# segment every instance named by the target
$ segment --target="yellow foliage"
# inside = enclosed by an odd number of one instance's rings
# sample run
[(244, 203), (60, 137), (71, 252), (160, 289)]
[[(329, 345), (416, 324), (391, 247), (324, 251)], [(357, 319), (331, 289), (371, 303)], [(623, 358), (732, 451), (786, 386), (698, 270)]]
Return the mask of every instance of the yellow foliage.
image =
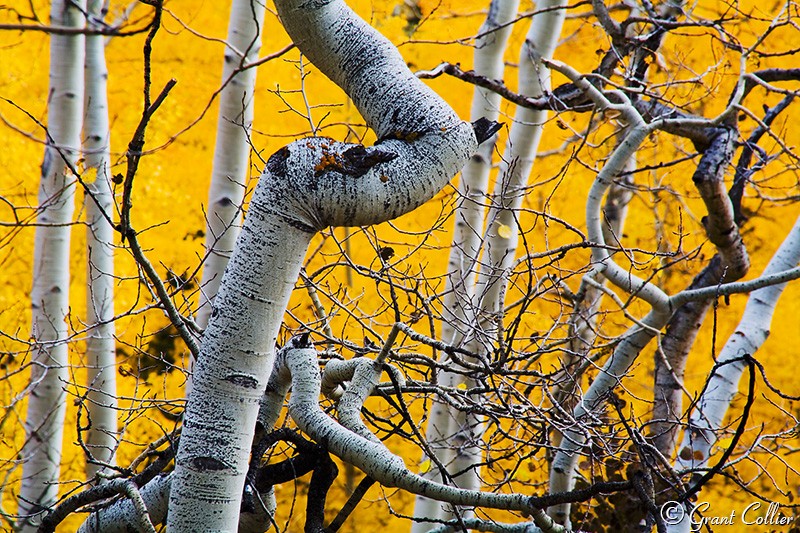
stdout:
[[(197, 304), (205, 225), (204, 213), (212, 162), (222, 57), (229, 5), (221, 2), (167, 2), (162, 29), (154, 39), (152, 88), (155, 94), (173, 77), (178, 83), (150, 124), (144, 156), (134, 183), (133, 222), (145, 251), (165, 279), (172, 273), (194, 281), (175, 294), (175, 301), (186, 314)], [(20, 470), (13, 462), (22, 445), (28, 376), (18, 370), (29, 361), (30, 296), (33, 235), (44, 134), (33, 119), (46, 122), (48, 89), (48, 35), (42, 32), (1, 31), (0, 49), (5, 75), (0, 81), (0, 113), (5, 124), (0, 129), (0, 266), (0, 359), (3, 375), (0, 398), (5, 409), (0, 420), (0, 479), (4, 479), (2, 511), (13, 514)], [(449, 186), (423, 207), (397, 221), (372, 228), (336, 229), (320, 233), (311, 245), (305, 270), (316, 279), (334, 336), (362, 346), (365, 338), (380, 345), (394, 320), (388, 287), (339, 265), (344, 249), (352, 263), (376, 272), (381, 270), (380, 248), (390, 245), (395, 254), (388, 263), (423, 292), (401, 297), (404, 314), (424, 317), (425, 306), (441, 306), (433, 296), (443, 291), (456, 195)], [(187, 352), (172, 331), (156, 336), (170, 324), (147, 291), (127, 248), (117, 249), (116, 314), (128, 314), (117, 322), (120, 426), (126, 428), (117, 461), (126, 466), (153, 441), (175, 429), (182, 404)], [(682, 290), (713, 254), (700, 221), (706, 212), (690, 181), (696, 158), (637, 174), (637, 187), (622, 240), (634, 250), (617, 261), (671, 293)], [(589, 114), (567, 114), (547, 123), (539, 152), (556, 152), (537, 160), (518, 224), (528, 250), (547, 250), (576, 242), (576, 231), (585, 231), (583, 202), (597, 172), (612, 149), (616, 115), (607, 113), (577, 161), (568, 161), (572, 148), (557, 150), (589, 125)], [(471, 68), (473, 50), (470, 39), (483, 21), (487, 1), (418, 1), (419, 16), (396, 8), (403, 2), (358, 0), (348, 3), (397, 45), (412, 70), (427, 70), (445, 61)], [(711, 118), (723, 110), (740, 68), (718, 37), (698, 26), (667, 38), (651, 70), (651, 84), (662, 90), (664, 99)], [(300, 54), (295, 50), (259, 68), (249, 191), (268, 156), (290, 141), (310, 134), (311, 124), (289, 108), (302, 109)], [(72, 382), (66, 385), (69, 396), (61, 495), (80, 489), (85, 457), (77, 442), (78, 407), (85, 390), (82, 365), (85, 333), (85, 229), (80, 205), (72, 237), (70, 307)], [(109, 71), (109, 107), (112, 126), (112, 173), (125, 173), (125, 152), (142, 113), (142, 50), (144, 35), (110, 38), (106, 49)], [(760, 273), (799, 213), (797, 205), (783, 206), (798, 193), (796, 169), (774, 176), (748, 205), (756, 212), (744, 234), (752, 261), (751, 276)], [(321, 134), (342, 140), (355, 133), (368, 143), (375, 139), (340, 89), (305, 62), (305, 92)], [(791, 284), (780, 302), (770, 339), (757, 354), (776, 388), (792, 391), (793, 374), (780, 369), (796, 363), (800, 288)], [(720, 304), (699, 334), (685, 385), (690, 393), (700, 389), (719, 349), (739, 321), (747, 297), (739, 294)], [(413, 496), (374, 486), (341, 531), (352, 532), (362, 523), (403, 531), (409, 523), (387, 512), (385, 499), (400, 516), (413, 513)], [(488, 465), (486, 479), (500, 490), (545, 493), (545, 449), (541, 449), (518, 468), (520, 457), (504, 458)], [(582, 72), (590, 72), (608, 46), (603, 31), (581, 18), (568, 19), (562, 34), (571, 38), (554, 56)], [(540, 297), (527, 309), (517, 334), (535, 350), (539, 340), (567, 314), (558, 301)], [(277, 520), (283, 531), (302, 531), (307, 478), (277, 488), (280, 505)], [(643, 420), (652, 394), (653, 346), (648, 347), (624, 385)], [(565, 283), (576, 291), (590, 252), (577, 248), (562, 258), (536, 260), (536, 277), (559, 270)], [(695, 153), (689, 142), (657, 132), (639, 150), (640, 166)], [(279, 341), (284, 342), (303, 322), (322, 328), (302, 282), (297, 284)], [(464, 119), (469, 116), (473, 87), (444, 75), (428, 82)], [(279, 50), (291, 42), (275, 16), (267, 12), (262, 57)], [(751, 5), (764, 19), (736, 27), (736, 37), (747, 47), (765, 30), (774, 14), (770, 8)], [(504, 82), (516, 89), (516, 64), (527, 25), (519, 22), (513, 30)], [(749, 426), (776, 432), (783, 429), (771, 406), (759, 404)], [(610, 303), (602, 325), (604, 335), (617, 336), (629, 325), (619, 308)], [(415, 466), (420, 450), (395, 434), (386, 445)], [(343, 505), (353, 485), (341, 474), (329, 496), (331, 513)], [(508, 288), (507, 303), (525, 297), (528, 272), (521, 265)], [(533, 439), (530, 434), (505, 422), (486, 439)], [(546, 354), (531, 367), (546, 373), (558, 369), (559, 355)], [(784, 66), (785, 57), (751, 58), (748, 69)], [(47, 3), (36, 1), (18, 11), (46, 21)], [(719, 3), (701, 0), (694, 13), (713, 19), (718, 16)], [(776, 48), (798, 36), (786, 27), (770, 38)], [(789, 147), (799, 144), (797, 129), (781, 126), (782, 139)], [(371, 405), (376, 415), (399, 420), (394, 410), (384, 402)], [(688, 254), (688, 259), (664, 271), (665, 253)], [(409, 408), (418, 423), (429, 404), (417, 398)], [(795, 474), (775, 482), (780, 490), (796, 490), (798, 478)], [(140, 3), (130, 16), (140, 27), (150, 8)], [(72, 515), (58, 531), (74, 531), (84, 515)], [(168, 363), (159, 362), (158, 340), (171, 345)], [(18, 15), (10, 8), (0, 13), (0, 23), (15, 23)], [(112, 2), (109, 21), (121, 15), (128, 3)], [(747, 116), (739, 124), (744, 136), (758, 124)], [(510, 124), (514, 107), (503, 102), (501, 120)], [(415, 327), (431, 337), (437, 336), (423, 317)], [(742, 498), (720, 483), (714, 487), (726, 498)], [(636, 303), (625, 310), (640, 318), (647, 308)], [(407, 349), (433, 357), (430, 347), (409, 345)], [(779, 99), (756, 87), (767, 106)], [(511, 239), (513, 229), (503, 224), (497, 233)], [(741, 464), (743, 478), (758, 466)], [(717, 443), (719, 455), (731, 442), (725, 438)], [(773, 154), (777, 143), (766, 141), (767, 151)], [(748, 435), (739, 447), (751, 444), (756, 436)], [(430, 470), (430, 461), (422, 462), (418, 472)], [(799, 118), (795, 110), (782, 125)], [(706, 70), (712, 73), (700, 82), (696, 78)], [(556, 74), (554, 86), (567, 81)], [(354, 321), (352, 311), (368, 318)]]

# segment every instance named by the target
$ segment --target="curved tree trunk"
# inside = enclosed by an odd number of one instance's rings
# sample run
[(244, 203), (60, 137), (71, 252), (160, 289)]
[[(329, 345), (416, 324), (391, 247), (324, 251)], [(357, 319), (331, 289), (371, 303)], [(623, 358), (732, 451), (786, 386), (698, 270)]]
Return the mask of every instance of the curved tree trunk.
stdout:
[[(52, 35), (51, 39), (50, 62), (50, 90), (48, 102), (48, 144), (45, 151), (39, 194), (39, 211), (34, 246), (33, 284), (31, 296), (33, 340), (31, 382), (33, 388), (28, 398), (28, 409), (25, 423), (26, 441), (22, 454), (24, 462), (18, 512), (21, 517), (21, 530), (26, 532), (36, 530), (26, 519), (54, 503), (57, 497), (66, 401), (65, 387), (68, 380), (67, 316), (69, 305), (69, 249), (75, 190), (69, 166), (75, 164), (80, 149), (83, 103), (84, 37)], [(84, 25), (85, 2), (70, 2), (54, 0), (51, 7), (51, 25), (80, 28)]]
[[(557, 380), (553, 395), (557, 403), (567, 411), (571, 411), (579, 400), (577, 392), (585, 369), (589, 367), (586, 361), (597, 337), (598, 315), (604, 294), (601, 285), (605, 284), (605, 280), (596, 280), (600, 285), (588, 285), (580, 290), (581, 297), (573, 302), (573, 310), (568, 320), (569, 332), (568, 350), (564, 354), (562, 365), (564, 372), (563, 380)], [(622, 174), (615, 177), (615, 181), (610, 187), (603, 206), (603, 222), (602, 229), (604, 242), (616, 247), (622, 238), (629, 203), (632, 197), (631, 187), (633, 183), (632, 172), (636, 169), (637, 161), (635, 152), (626, 162)], [(616, 134), (617, 146), (623, 141), (626, 131), (622, 127)], [(561, 436), (557, 431), (552, 438), (555, 446), (560, 444)]]
[[(114, 297), (113, 220), (114, 209), (110, 167), (110, 134), (107, 101), (107, 77), (104, 36), (100, 35), (86, 36), (85, 78), (86, 82), (85, 99), (84, 156), (86, 168), (91, 172), (86, 181), (89, 193), (84, 200), (87, 226), (87, 322), (91, 327), (86, 340), (87, 396), (87, 407), (91, 422), (85, 442), (93, 457), (87, 458), (86, 469), (87, 480), (92, 480), (102, 468), (102, 464), (113, 464), (118, 443), (117, 434), (117, 403), (115, 353)], [(87, 8), (93, 20), (102, 21), (106, 15), (104, 0), (89, 0)]]
[[(705, 151), (692, 178), (707, 208), (704, 224), (709, 239), (716, 248), (717, 253), (702, 272), (694, 279), (689, 289), (697, 289), (737, 281), (749, 271), (750, 260), (735, 219), (734, 208), (725, 187), (725, 175), (734, 154), (733, 143), (735, 132), (729, 128), (718, 128), (709, 146)], [(689, 354), (705, 315), (713, 303), (713, 297), (703, 301), (690, 302), (677, 309), (669, 324), (662, 344), (663, 358), (656, 354), (654, 383), (655, 387), (652, 432), (653, 442), (665, 457), (672, 458), (679, 436), (680, 418), (682, 417), (683, 377)]]
[(377, 133), (378, 143), (372, 148), (338, 142), (325, 138), (302, 138), (272, 155), (257, 187), (231, 260), (226, 269), (204, 337), (187, 408), (171, 491), (168, 524), (169, 532), (206, 530), (235, 531), (261, 394), (272, 369), (276, 336), (309, 242), (316, 232), (330, 226), (353, 226), (379, 223), (409, 212), (431, 198), (454, 176), (477, 148), (476, 134), (439, 97), (413, 76), (392, 44), (355, 15), (342, 1), (314, 2), (278, 1), (278, 15), (297, 46), (318, 68), (348, 93), (370, 127)]
[[(635, 276), (615, 263), (605, 247), (592, 247), (592, 259), (595, 264), (594, 271), (586, 276), (602, 275), (616, 286), (630, 293), (635, 293), (652, 306), (652, 310), (642, 320), (627, 331), (613, 353), (582, 397), (582, 401), (573, 410), (573, 418), (579, 422), (600, 406), (608, 392), (614, 388), (641, 351), (667, 322), (672, 314), (672, 310), (669, 297), (654, 285)], [(629, 106), (624, 112), (629, 128), (624, 140), (614, 151), (596, 178), (587, 198), (586, 207), (587, 236), (590, 242), (603, 244), (601, 202), (613, 180), (649, 133), (649, 129), (642, 118)], [(549, 485), (550, 494), (571, 490), (574, 485), (579, 454), (586, 442), (586, 433), (580, 426), (564, 431), (562, 441), (552, 463)], [(569, 526), (569, 504), (551, 506), (547, 512), (557, 522)], [(581, 80), (580, 86), (600, 101), (599, 94)]]

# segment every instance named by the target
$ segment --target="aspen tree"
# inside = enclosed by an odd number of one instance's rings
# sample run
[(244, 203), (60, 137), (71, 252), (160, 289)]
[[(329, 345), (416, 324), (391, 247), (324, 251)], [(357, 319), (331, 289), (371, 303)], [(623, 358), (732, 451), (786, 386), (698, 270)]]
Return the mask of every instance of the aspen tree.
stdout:
[[(83, 146), (85, 165), (89, 175), (86, 181), (87, 192), (84, 202), (87, 226), (87, 322), (90, 327), (86, 343), (87, 395), (86, 406), (90, 423), (85, 439), (91, 457), (87, 457), (86, 475), (91, 481), (102, 468), (102, 464), (115, 464), (115, 452), (118, 446), (117, 433), (116, 347), (114, 315), (114, 231), (113, 224), (114, 208), (110, 151), (110, 134), (107, 98), (107, 86), (108, 72), (106, 66), (104, 37), (100, 35), (87, 35), (86, 39), (85, 82), (85, 117)], [(102, 27), (107, 7), (103, 0), (88, 0), (87, 7), (90, 27)]]
[[(68, 346), (65, 341), (68, 333), (66, 320), (69, 307), (69, 269), (70, 235), (75, 193), (73, 170), (77, 162), (81, 144), (84, 87), (83, 78), (85, 43), (83, 35), (52, 35), (50, 43), (50, 88), (48, 102), (47, 145), (43, 161), (39, 194), (39, 210), (34, 247), (33, 287), (31, 294), (32, 321), (31, 382), (25, 426), (26, 441), (22, 454), (24, 462), (19, 498), (20, 531), (27, 533), (37, 529), (32, 519), (55, 503), (58, 495), (66, 401), (65, 388), (69, 380)], [(50, 24), (72, 28), (83, 28), (86, 2), (54, 0), (51, 5)]]
[(264, 3), (257, 0), (233, 0), (231, 8), (222, 73), (223, 88), (219, 97), (219, 109), (214, 157), (207, 207), (206, 254), (201, 284), (200, 301), (196, 319), (200, 327), (206, 327), (221, 279), (236, 240), (241, 217), (241, 210), (250, 169), (250, 132), (252, 128), (255, 84), (257, 68), (242, 68), (257, 59), (260, 52), (265, 9)]
[(312, 235), (329, 226), (358, 226), (390, 220), (421, 205), (445, 185), (477, 149), (476, 134), (441, 99), (412, 75), (393, 45), (354, 14), (343, 1), (313, 3), (296, 1), (279, 1), (276, 6), (284, 27), (306, 57), (347, 92), (380, 141), (371, 149), (318, 137), (299, 140), (272, 155), (255, 191), (237, 245), (226, 270), (203, 341), (188, 402), (170, 497), (168, 528), (170, 532), (206, 530), (234, 531), (238, 526), (239, 510), (261, 393), (272, 369), (277, 332)]
[[(522, 205), (528, 180), (548, 114), (547, 110), (532, 110), (519, 106), (516, 111), (500, 166), (485, 224), (484, 257), (475, 284), (469, 330), (465, 336), (455, 339), (455, 345), (465, 341), (468, 351), (481, 354), (488, 359), (493, 356), (497, 330), (495, 321), (501, 321), (508, 270), (516, 257), (519, 230), (516, 219), (516, 213)], [(538, 13), (532, 17), (530, 28), (520, 52), (519, 93), (532, 97), (540, 97), (550, 89), (550, 73), (541, 60), (551, 58), (557, 44), (565, 14), (565, 0), (554, 0), (537, 4)], [(481, 461), (484, 425), (480, 418), (466, 412), (455, 412), (450, 418), (448, 434), (454, 435), (455, 455), (450, 467), (455, 472), (463, 472), (455, 481), (461, 487), (476, 491), (480, 486), (480, 472), (477, 466)], [(456, 387), (465, 386), (467, 391), (477, 386), (474, 380), (459, 376), (453, 383)]]
[[(462, 169), (458, 187), (460, 202), (454, 214), (455, 221), (443, 302), (441, 338), (451, 344), (464, 336), (460, 332), (469, 327), (466, 312), (472, 304), (476, 271), (483, 242), (482, 234), (484, 223), (486, 197), (495, 143), (487, 141), (480, 146), (478, 151)], [(485, 35), (477, 41), (474, 56), (474, 69), (476, 73), (491, 79), (502, 79), (504, 70), (504, 55), (511, 29), (510, 21), (517, 15), (519, 0), (492, 0), (487, 17), (478, 32)], [(456, 413), (434, 398), (428, 413), (426, 439), (435, 456), (437, 465), (424, 453), (421, 462), (425, 467), (421, 474), (428, 479), (443, 481), (439, 466), (449, 467), (453, 456), (450, 428), (450, 420)], [(482, 117), (491, 120), (498, 120), (501, 100), (498, 94), (476, 86), (472, 99), (471, 120), (475, 121)], [(443, 516), (441, 503), (419, 496), (415, 500), (414, 514), (419, 517), (434, 518)], [(415, 522), (412, 526), (412, 533), (426, 532), (430, 526), (424, 522)], [(437, 378), (442, 382), (452, 386), (456, 378), (443, 371)]]
[[(742, 319), (721, 350), (714, 368), (703, 388), (703, 392), (689, 417), (687, 429), (683, 433), (683, 440), (675, 462), (675, 469), (702, 469), (708, 466), (712, 447), (721, 443), (719, 431), (734, 398), (737, 394), (742, 376), (749, 364), (751, 373), (757, 372), (751, 358), (767, 339), (777, 302), (786, 287), (786, 282), (755, 290), (749, 296)], [(773, 256), (760, 277), (765, 278), (793, 269), (800, 263), (800, 218), (794, 226)], [(673, 524), (668, 524), (670, 533), (682, 533), (690, 531), (694, 526), (691, 520), (691, 510), (683, 515), (684, 519)]]

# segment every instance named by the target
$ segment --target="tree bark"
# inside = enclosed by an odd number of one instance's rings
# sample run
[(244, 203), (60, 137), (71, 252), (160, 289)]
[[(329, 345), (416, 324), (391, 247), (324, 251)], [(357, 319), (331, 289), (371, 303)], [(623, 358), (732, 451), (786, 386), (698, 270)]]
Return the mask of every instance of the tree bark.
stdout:
[(297, 46), (319, 69), (346, 91), (378, 138), (376, 146), (369, 148), (316, 137), (299, 140), (272, 155), (255, 191), (240, 236), (223, 278), (203, 341), (188, 402), (170, 498), (168, 532), (204, 530), (235, 531), (238, 525), (239, 508), (261, 394), (273, 365), (276, 335), (310, 240), (316, 232), (330, 226), (356, 226), (384, 222), (412, 210), (431, 198), (453, 177), (478, 147), (474, 130), (410, 72), (394, 46), (354, 14), (342, 1), (306, 2), (295, 0), (277, 2), (279, 17)]
[[(483, 242), (482, 235), (489, 177), (495, 141), (483, 143), (462, 170), (458, 188), (459, 203), (454, 214), (453, 240), (448, 262), (448, 271), (442, 305), (441, 338), (447, 344), (464, 338), (469, 326), (466, 311), (473, 303), (476, 269)], [(474, 56), (474, 72), (491, 79), (502, 79), (504, 70), (504, 54), (511, 29), (510, 21), (517, 15), (519, 0), (492, 0), (486, 20), (479, 29), (480, 34), (491, 32), (477, 40)], [(434, 397), (429, 410), (425, 437), (439, 464), (448, 465), (453, 457), (452, 444), (449, 440), (450, 420), (456, 413)], [(470, 119), (474, 121), (482, 117), (491, 120), (498, 120), (501, 99), (498, 94), (475, 86)], [(433, 519), (443, 518), (442, 503), (419, 496), (415, 500), (414, 516)], [(441, 471), (424, 453), (420, 464), (431, 466), (420, 473), (427, 479), (444, 482)], [(411, 528), (411, 533), (424, 533), (431, 526), (424, 522), (413, 522)], [(436, 380), (452, 385), (457, 378), (443, 371)]]
[(242, 204), (249, 175), (250, 134), (254, 112), (254, 93), (257, 69), (252, 68), (239, 72), (235, 70), (257, 59), (261, 48), (261, 33), (263, 28), (265, 5), (257, 0), (234, 0), (232, 4), (223, 63), (222, 79), (223, 87), (220, 98), (215, 150), (207, 207), (206, 254), (202, 277), (200, 299), (196, 322), (201, 327), (205, 327), (212, 310), (212, 304), (238, 235)]
[[(86, 479), (91, 481), (102, 468), (102, 464), (115, 464), (114, 456), (118, 445), (117, 424), (116, 357), (114, 313), (114, 274), (113, 241), (114, 237), (113, 218), (114, 208), (110, 166), (110, 133), (107, 102), (107, 77), (104, 36), (99, 35), (86, 36), (85, 84), (85, 119), (83, 144), (85, 164), (90, 173), (86, 180), (87, 194), (84, 202), (87, 226), (87, 322), (91, 327), (86, 340), (87, 396), (87, 407), (91, 423), (85, 441), (92, 456), (86, 460)], [(105, 16), (105, 4), (103, 0), (89, 0), (87, 10), (93, 20), (102, 21)]]
[[(45, 151), (39, 194), (39, 213), (34, 245), (33, 285), (31, 296), (33, 345), (31, 367), (31, 383), (25, 427), (26, 441), (22, 453), (24, 463), (19, 498), (20, 530), (26, 533), (36, 530), (29, 519), (52, 505), (57, 498), (66, 402), (65, 386), (69, 379), (66, 317), (69, 309), (69, 266), (70, 236), (75, 190), (69, 167), (76, 163), (80, 149), (83, 101), (84, 36), (52, 35), (50, 51), (50, 89), (48, 103), (48, 143)], [(81, 29), (84, 24), (85, 2), (68, 2), (53, 0), (51, 7), (51, 25)]]
[[(688, 429), (684, 434), (674, 469), (679, 470), (707, 467), (712, 447), (719, 439), (719, 431), (731, 402), (738, 392), (738, 385), (747, 363), (741, 356), (755, 354), (768, 337), (774, 310), (787, 283), (781, 283), (758, 289), (750, 294), (741, 321), (720, 352), (715, 371), (709, 377), (695, 408), (689, 418)], [(800, 264), (800, 217), (761, 275), (761, 278), (790, 270)], [(688, 532), (692, 526), (688, 514), (685, 520), (669, 525), (669, 532)]]
[[(497, 341), (496, 320), (501, 321), (502, 300), (508, 280), (508, 271), (516, 256), (519, 233), (516, 217), (524, 198), (527, 184), (548, 112), (518, 107), (501, 162), (486, 221), (483, 267), (478, 274), (469, 322), (470, 326), (467, 349), (473, 353), (492, 354)], [(556, 47), (565, 15), (565, 0), (548, 0), (537, 5), (538, 9), (546, 10), (534, 17), (520, 54), (519, 91), (526, 96), (537, 97), (548, 91), (550, 86), (550, 73), (541, 60), (551, 58)], [(456, 411), (451, 416), (448, 434), (454, 435), (455, 456), (450, 466), (451, 471), (460, 474), (454, 479), (459, 487), (477, 491), (480, 487), (480, 470), (477, 466), (481, 461), (483, 448), (480, 443), (484, 429), (483, 420), (468, 412)], [(479, 384), (473, 380), (459, 375), (453, 382), (453, 386), (465, 385), (467, 391)]]

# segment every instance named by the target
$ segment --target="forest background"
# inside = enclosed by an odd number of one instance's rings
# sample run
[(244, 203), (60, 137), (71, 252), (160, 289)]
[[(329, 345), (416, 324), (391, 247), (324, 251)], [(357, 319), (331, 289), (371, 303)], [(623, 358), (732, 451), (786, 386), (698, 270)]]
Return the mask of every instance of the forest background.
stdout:
[[(173, 77), (178, 83), (151, 122), (134, 192), (133, 226), (146, 229), (139, 238), (163, 278), (183, 287), (177, 299), (184, 311), (196, 308), (206, 223), (204, 215), (213, 154), (221, 64), (229, 10), (227, 2), (165, 2), (162, 28), (153, 43), (152, 86), (161, 87)], [(16, 372), (26, 364), (34, 230), (44, 133), (33, 120), (47, 121), (49, 38), (46, 33), (4, 31), (0, 33), (0, 97), (0, 147), (0, 364), (5, 375), (0, 390), (3, 412), (0, 421), (0, 477), (3, 513), (15, 512), (14, 488), (22, 471), (14, 460), (22, 444), (28, 375)], [(153, 308), (128, 251), (120, 249), (115, 257), (118, 279), (116, 290), (118, 376), (121, 427), (125, 427), (125, 441), (118, 450), (118, 463), (125, 466), (150, 442), (173, 430), (182, 403), (187, 353), (161, 310)], [(258, 68), (249, 191), (268, 156), (292, 140), (311, 134), (311, 122), (322, 136), (373, 139), (341, 90), (302, 59), (293, 49)], [(571, 227), (584, 229), (583, 203), (596, 172), (594, 163), (610, 151), (612, 127), (594, 129), (579, 161), (562, 172), (576, 145), (573, 134), (587, 128), (588, 114), (561, 114), (548, 120), (519, 220), (528, 250), (543, 251), (576, 241)], [(390, 224), (351, 230), (337, 229), (319, 234), (309, 250), (307, 273), (341, 260), (345, 252), (354, 264), (381, 268), (380, 250), (391, 246), (397, 268), (424, 281), (434, 291), (443, 285), (452, 225), (450, 214), (459, 198), (450, 186), (420, 209)], [(361, 1), (347, 3), (399, 48), (412, 71), (432, 69), (444, 61), (472, 68), (472, 39), (485, 16), (485, 1)], [(705, 213), (684, 167), (678, 165), (637, 174), (643, 182), (634, 195), (625, 232), (625, 246), (658, 252), (691, 251), (706, 240), (700, 220)], [(702, 28), (687, 28), (692, 39), (669, 35), (657, 59), (669, 65), (679, 64), (686, 81), (706, 72), (702, 82), (675, 83), (668, 97), (681, 104), (701, 103), (705, 117), (721, 112), (738, 76), (738, 64), (726, 59), (723, 48)], [(124, 153), (141, 116), (143, 34), (107, 39), (113, 173), (123, 172)], [(800, 212), (797, 173), (795, 168), (772, 175), (769, 183), (744, 201), (750, 217), (743, 234), (752, 258), (751, 277), (761, 272)], [(365, 337), (377, 344), (393, 322), (393, 312), (374, 281), (343, 265), (326, 272), (323, 285), (362, 317), (361, 321), (331, 307), (331, 327), (338, 336), (363, 345)], [(779, 304), (769, 339), (757, 353), (774, 386), (789, 393), (798, 391), (792, 370), (800, 358), (800, 284), (790, 284)], [(685, 380), (688, 391), (698, 391), (714, 363), (714, 352), (729, 336), (741, 316), (747, 296), (735, 295), (715, 308), (715, 319), (703, 325)], [(570, 10), (555, 57), (583, 73), (595, 68), (604, 36), (578, 8)], [(62, 480), (83, 479), (83, 452), (74, 442), (83, 380), (81, 335), (70, 342), (71, 375)], [(411, 514), (413, 496), (374, 487), (343, 530), (355, 531), (358, 523), (404, 530), (407, 523), (387, 511), (386, 499), (398, 514)], [(85, 329), (85, 230), (78, 207), (72, 239), (70, 327), (75, 332)], [(640, 254), (637, 268), (670, 293), (683, 289), (710, 253), (703, 250), (673, 270), (660, 270), (664, 256)], [(706, 2), (696, 7), (712, 19), (729, 10), (758, 14), (764, 19), (735, 27), (743, 41), (758, 35), (783, 4)], [(765, 391), (751, 414), (752, 435), (785, 429), (783, 410), (798, 416), (798, 407)], [(452, 77), (441, 76), (426, 82), (464, 118), (468, 117), (474, 87)], [(642, 357), (626, 384), (626, 396), (643, 414), (652, 391), (652, 357)], [(563, 312), (558, 302), (538, 300), (520, 326), (521, 337), (547, 330)], [(317, 318), (304, 286), (299, 280), (280, 340)], [(49, 5), (34, 1), (0, 6), (0, 22), (46, 22)], [(291, 42), (274, 14), (267, 13), (261, 57), (282, 51)], [(757, 490), (775, 495), (797, 493), (799, 479), (795, 470), (780, 465), (777, 477)], [(506, 85), (515, 90), (515, 68), (526, 27), (515, 23), (506, 56)], [(639, 152), (640, 167), (668, 152), (692, 152), (677, 142), (647, 143)], [(773, 127), (790, 148), (798, 143), (796, 108), (780, 117)], [(720, 496), (718, 507), (737, 508), (747, 499), (720, 480), (707, 489)], [(276, 521), (290, 531), (302, 530), (302, 512), (280, 504)], [(414, 470), (419, 451), (397, 437), (386, 442)], [(577, 249), (565, 255), (556, 269), (578, 271), (587, 261), (588, 251)], [(339, 478), (329, 497), (333, 510), (346, 500), (353, 472)], [(306, 486), (302, 480), (279, 492), (279, 503), (301, 495)], [(798, 39), (796, 27), (773, 34), (765, 46)], [(761, 58), (757, 68), (786, 66), (786, 57)], [(149, 15), (145, 4), (127, 13), (133, 25)], [(122, 17), (129, 5), (112, 2), (108, 21)], [(517, 481), (536, 485), (546, 474), (534, 470)], [(611, 333), (624, 330), (612, 313), (604, 324)], [(501, 120), (510, 126), (513, 106), (503, 101)], [(72, 515), (59, 530), (74, 531), (82, 517)], [(758, 465), (742, 463), (739, 474), (746, 479)], [(61, 494), (77, 489), (81, 481), (64, 482)], [(745, 132), (756, 124), (745, 116), (739, 126)], [(553, 370), (556, 361), (540, 360), (541, 369)], [(541, 213), (552, 214), (564, 222), (549, 222)], [(774, 105), (779, 95), (770, 95), (763, 104)], [(498, 146), (503, 146), (508, 129), (502, 129)], [(656, 77), (676, 70), (656, 69)], [(403, 310), (413, 315), (414, 301)], [(520, 12), (534, 8), (524, 1)], [(567, 80), (556, 75), (554, 86)]]

